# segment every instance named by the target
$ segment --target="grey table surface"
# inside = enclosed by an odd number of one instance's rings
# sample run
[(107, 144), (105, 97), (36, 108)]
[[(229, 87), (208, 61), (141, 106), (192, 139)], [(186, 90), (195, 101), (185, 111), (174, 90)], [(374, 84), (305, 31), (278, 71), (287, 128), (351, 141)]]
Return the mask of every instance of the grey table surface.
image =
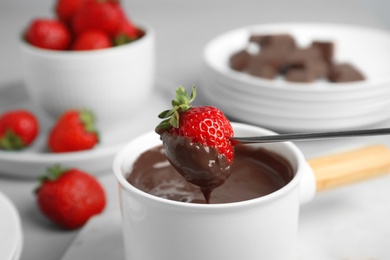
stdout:
[[(171, 91), (179, 85), (189, 86), (202, 84), (202, 50), (206, 43), (215, 36), (226, 31), (248, 25), (264, 23), (283, 22), (328, 22), (370, 26), (390, 30), (390, 18), (386, 17), (386, 8), (390, 6), (385, 0), (362, 1), (344, 0), (328, 0), (320, 1), (302, 0), (298, 1), (278, 0), (273, 1), (255, 0), (203, 0), (191, 1), (167, 0), (163, 1), (149, 0), (122, 0), (127, 12), (133, 19), (143, 20), (154, 26), (157, 33), (157, 75), (172, 82), (172, 86), (167, 89)], [(354, 234), (345, 235), (346, 230), (323, 230), (336, 220), (341, 208), (334, 208), (325, 212), (336, 199), (342, 196), (344, 201), (337, 206), (353, 206), (354, 199), (373, 200), (377, 201), (388, 194), (387, 189), (390, 179), (385, 177), (380, 179), (348, 187), (316, 197), (314, 202), (302, 208), (299, 251), (302, 259), (310, 259), (311, 252), (323, 252), (325, 256), (314, 259), (390, 259), (390, 255), (380, 246), (383, 238), (390, 239), (390, 234), (387, 230), (377, 235), (378, 241), (371, 237), (362, 247), (363, 254), (352, 256), (336, 250), (338, 242), (353, 246), (361, 243)], [(63, 231), (45, 219), (37, 209), (33, 192), (37, 184), (36, 180), (30, 180), (8, 177), (0, 175), (0, 190), (10, 198), (17, 208), (21, 217), (24, 237), (21, 260), (47, 260), (60, 259), (80, 231)], [(54, 0), (37, 0), (33, 2), (26, 0), (0, 0), (0, 89), (22, 87), (18, 41), (21, 31), (33, 17), (50, 17)], [(310, 157), (329, 152), (338, 148), (353, 145), (356, 140), (341, 142), (324, 141), (299, 144), (305, 155)], [(116, 208), (116, 187), (111, 171), (99, 177), (108, 190), (109, 208)], [(375, 221), (376, 215), (371, 215), (362, 220), (356, 220), (351, 228), (360, 227), (363, 233), (369, 235), (380, 233), (382, 222), (369, 227), (357, 221)], [(326, 239), (320, 240), (310, 239), (313, 229), (317, 229), (318, 234), (326, 236), (330, 232), (339, 232), (339, 238), (330, 245), (320, 248)], [(377, 137), (358, 139), (362, 143), (383, 142), (390, 143), (386, 138)], [(363, 198), (351, 196), (357, 191), (371, 194)], [(328, 218), (322, 216), (324, 221), (329, 220), (326, 226), (317, 224), (323, 214), (328, 214)], [(381, 211), (380, 203), (375, 210), (389, 216), (389, 210)], [(376, 189), (379, 193), (371, 193), (372, 189)], [(349, 243), (342, 240), (349, 239)], [(98, 260), (94, 257), (90, 259)]]

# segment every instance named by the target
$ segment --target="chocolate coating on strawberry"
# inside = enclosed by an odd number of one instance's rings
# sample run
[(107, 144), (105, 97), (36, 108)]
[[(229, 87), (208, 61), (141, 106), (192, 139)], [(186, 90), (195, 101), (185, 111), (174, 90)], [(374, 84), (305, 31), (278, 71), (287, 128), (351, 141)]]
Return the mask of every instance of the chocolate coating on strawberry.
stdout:
[(211, 193), (215, 188), (223, 184), (227, 180), (231, 173), (231, 164), (226, 157), (218, 153), (218, 149), (211, 147), (202, 145), (199, 143), (192, 142), (190, 138), (182, 136), (170, 134), (166, 132), (161, 135), (166, 156), (171, 165), (184, 177), (186, 181), (200, 187), (206, 199), (208, 202)]
[(190, 107), (190, 103), (195, 99), (196, 93), (195, 86), (192, 90), (191, 97), (188, 97), (186, 90), (182, 87), (178, 87), (176, 94), (176, 100), (172, 100), (173, 108), (170, 110), (166, 110), (159, 115), (160, 118), (168, 118), (158, 125), (155, 131), (161, 136), (166, 156), (172, 165), (187, 181), (200, 187), (207, 201), (213, 189), (223, 184), (230, 175), (230, 167), (233, 161), (234, 153), (234, 148), (231, 139), (234, 133), (231, 125), (229, 121), (219, 109), (211, 106)]

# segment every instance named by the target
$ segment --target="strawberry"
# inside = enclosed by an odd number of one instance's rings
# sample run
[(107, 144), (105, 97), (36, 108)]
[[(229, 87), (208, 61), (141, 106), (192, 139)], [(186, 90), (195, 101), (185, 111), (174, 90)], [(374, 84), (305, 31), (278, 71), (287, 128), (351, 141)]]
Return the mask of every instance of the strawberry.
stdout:
[(179, 87), (176, 94), (177, 100), (172, 101), (174, 106), (173, 109), (162, 112), (159, 116), (159, 118), (168, 118), (159, 124), (156, 129), (156, 132), (160, 134), (166, 131), (172, 135), (178, 135), (188, 137), (193, 141), (191, 142), (199, 143), (205, 146), (216, 148), (220, 154), (225, 155), (229, 162), (232, 162), (234, 154), (233, 147), (233, 143), (230, 139), (234, 133), (231, 125), (229, 121), (225, 116), (221, 110), (211, 106), (205, 106), (191, 107), (190, 103), (195, 99), (196, 93), (195, 87), (193, 87), (191, 98), (188, 98), (187, 92), (183, 87)]
[(49, 219), (60, 226), (66, 229), (75, 229), (84, 225), (91, 217), (101, 213), (105, 207), (106, 203), (106, 198), (104, 189), (94, 176), (75, 168), (71, 169), (64, 169), (59, 166), (54, 166), (49, 168), (47, 174), (40, 178), (41, 183), (36, 192), (37, 205), (43, 214)]
[(68, 110), (59, 118), (51, 130), (49, 134), (48, 141), (48, 145), (49, 149), (53, 152), (68, 152), (85, 150), (92, 149), (99, 141), (98, 135), (97, 131), (94, 126), (94, 118), (93, 114), (89, 111), (85, 110)]
[(122, 26), (122, 22), (126, 17), (124, 12), (118, 2), (112, 1), (107, 0), (105, 1), (97, 1), (89, 2), (82, 6), (76, 13), (72, 21), (72, 27), (75, 34), (78, 35), (88, 30), (94, 29), (101, 30), (108, 34), (111, 37), (115, 37), (121, 30)]
[(130, 20), (125, 17), (122, 21), (121, 26), (119, 30), (114, 37), (114, 43), (116, 46), (125, 44), (133, 41), (143, 36), (143, 31), (137, 28)]
[(94, 1), (92, 0), (57, 0), (55, 7), (55, 12), (58, 18), (66, 24), (70, 24), (71, 20), (72, 20), (74, 15), (83, 5), (84, 4), (89, 1)]
[(230, 167), (233, 161), (234, 153), (234, 144), (231, 138), (234, 134), (233, 129), (229, 121), (225, 116), (221, 110), (211, 106), (205, 106), (191, 107), (190, 103), (195, 99), (196, 93), (195, 87), (193, 87), (191, 97), (188, 97), (186, 90), (182, 87), (178, 87), (176, 94), (176, 100), (172, 100), (173, 108), (162, 112), (159, 117), (165, 119), (156, 127), (156, 131), (161, 137), (166, 155), (169, 161), (186, 180), (200, 187), (208, 202), (211, 191), (215, 188), (223, 184), (226, 179), (230, 176)]
[(94, 50), (99, 49), (108, 48), (112, 46), (111, 40), (108, 35), (101, 31), (97, 30), (90, 30), (82, 33), (76, 38), (74, 43), (72, 47), (72, 50), (79, 50), (77, 51), (86, 50)]
[(39, 123), (35, 115), (30, 112), (26, 110), (20, 109), (22, 110), (14, 110), (4, 113), (0, 118), (0, 149), (7, 150), (17, 150), (22, 149), (30, 145), (36, 138), (38, 134), (39, 130)]
[(54, 50), (65, 50), (69, 47), (71, 40), (71, 35), (65, 24), (57, 20), (49, 19), (42, 19), (34, 19), (28, 27), (25, 33), (25, 40), (29, 43), (37, 47)]

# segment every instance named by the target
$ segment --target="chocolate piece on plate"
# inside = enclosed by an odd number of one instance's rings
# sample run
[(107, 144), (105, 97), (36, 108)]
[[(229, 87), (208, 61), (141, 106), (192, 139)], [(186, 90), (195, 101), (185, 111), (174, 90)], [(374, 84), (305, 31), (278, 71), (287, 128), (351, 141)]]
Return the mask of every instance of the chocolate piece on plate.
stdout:
[(246, 50), (242, 50), (237, 52), (232, 55), (229, 61), (230, 67), (234, 70), (239, 71), (243, 71), (247, 65), (251, 56)]
[(288, 70), (287, 70), (285, 74), (285, 80), (289, 81), (290, 82), (296, 82), (309, 83), (314, 81), (317, 79), (316, 74), (312, 71), (307, 69), (301, 68), (292, 68)]
[(291, 50), (296, 48), (296, 44), (295, 40), (291, 35), (287, 34), (276, 34), (274, 35), (252, 35), (249, 40), (250, 42), (254, 42), (258, 44), (263, 48), (270, 47), (281, 50)]
[(302, 48), (296, 49), (289, 53), (287, 59), (286, 57), (287, 66), (289, 66), (295, 64), (303, 63), (308, 60), (315, 59), (322, 59), (322, 53), (320, 49), (315, 47), (310, 47), (306, 48)]
[(328, 64), (332, 64), (334, 52), (334, 45), (332, 42), (318, 41), (313, 41), (311, 47), (318, 48), (321, 52), (323, 56), (323, 58)]
[(257, 43), (260, 46), (262, 43), (265, 37), (269, 37), (266, 35), (254, 34), (249, 37), (249, 42), (253, 43)]
[(247, 73), (253, 76), (269, 79), (273, 79), (278, 75), (278, 71), (273, 67), (266, 64), (264, 64), (258, 67), (253, 66), (248, 68)]
[(307, 69), (313, 72), (317, 78), (325, 78), (328, 76), (329, 72), (329, 66), (327, 62), (323, 60), (319, 59), (314, 59), (306, 61), (306, 69)]
[(327, 77), (329, 73), (329, 67), (328, 63), (321, 59), (317, 58), (309, 58), (306, 56), (303, 56), (299, 57), (295, 57), (294, 61), (292, 59), (288, 62), (284, 72), (282, 73), (285, 73), (290, 70), (297, 69), (307, 70), (313, 72), (315, 76), (317, 79)]
[(352, 65), (347, 63), (342, 63), (344, 64), (336, 64), (331, 67), (329, 76), (329, 80), (333, 82), (349, 82), (360, 81), (365, 79), (364, 75), (353, 66)]
[(252, 56), (248, 63), (245, 71), (249, 74), (253, 76), (264, 77), (262, 78), (272, 79), (276, 77), (279, 71), (281, 66), (284, 64), (282, 59), (280, 59), (284, 56), (282, 56), (277, 52), (262, 52), (257, 55), (253, 56)]

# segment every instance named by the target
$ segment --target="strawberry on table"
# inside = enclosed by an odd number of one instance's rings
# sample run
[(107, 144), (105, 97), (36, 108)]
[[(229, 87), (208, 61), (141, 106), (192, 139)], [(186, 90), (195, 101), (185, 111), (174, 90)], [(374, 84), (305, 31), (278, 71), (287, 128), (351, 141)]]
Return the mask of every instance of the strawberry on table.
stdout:
[(37, 47), (54, 50), (68, 50), (71, 40), (71, 35), (68, 29), (65, 24), (60, 21), (54, 19), (50, 19), (40, 18), (32, 21), (28, 27), (25, 33), (25, 40), (29, 43)]
[(94, 50), (107, 48), (112, 47), (112, 43), (110, 38), (107, 34), (102, 31), (98, 30), (90, 30), (82, 33), (76, 38), (74, 43), (72, 47), (72, 50), (76, 50), (80, 51), (85, 50)]
[(41, 182), (36, 191), (36, 197), (38, 206), (42, 213), (49, 219), (60, 226), (66, 229), (75, 229), (82, 226), (92, 217), (100, 213), (104, 210), (106, 203), (106, 198), (104, 189), (94, 176), (75, 168), (71, 169), (64, 169), (59, 166), (54, 166), (49, 168), (47, 174), (41, 177)]
[(48, 145), (49, 149), (53, 152), (69, 152), (86, 150), (91, 149), (99, 142), (98, 133), (95, 128), (94, 121), (94, 116), (92, 112), (87, 110), (68, 110), (59, 118), (53, 127), (49, 134), (48, 141)]
[(0, 149), (7, 150), (17, 150), (22, 149), (28, 146), (33, 143), (37, 136), (39, 132), (39, 123), (37, 119), (34, 114), (27, 110), (22, 109), (16, 110), (9, 111), (0, 116)]
[(183, 87), (178, 87), (176, 94), (176, 100), (172, 101), (173, 108), (162, 112), (158, 117), (166, 119), (156, 127), (156, 132), (161, 136), (166, 156), (172, 165), (187, 181), (199, 186), (204, 194), (207, 201), (213, 189), (223, 184), (230, 175), (230, 167), (233, 161), (234, 153), (234, 145), (231, 139), (235, 133), (229, 121), (225, 116), (221, 110), (211, 106), (190, 106), (190, 103), (195, 99), (196, 93), (195, 87), (193, 87), (191, 97), (189, 97), (186, 91)]

